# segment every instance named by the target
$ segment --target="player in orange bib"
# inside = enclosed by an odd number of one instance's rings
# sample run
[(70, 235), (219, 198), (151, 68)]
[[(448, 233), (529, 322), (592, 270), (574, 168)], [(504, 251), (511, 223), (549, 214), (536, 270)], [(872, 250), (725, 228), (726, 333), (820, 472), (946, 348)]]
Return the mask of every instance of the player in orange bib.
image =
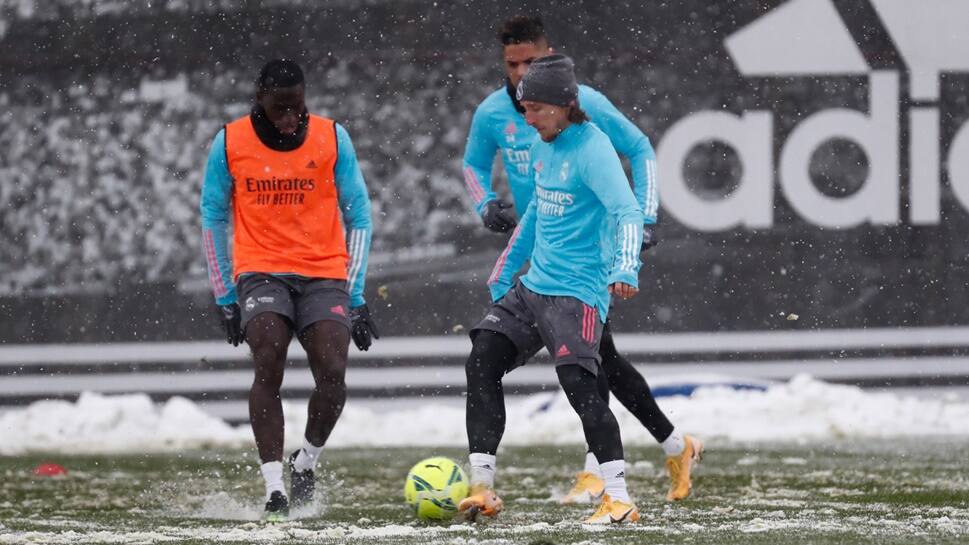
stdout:
[[(225, 125), (214, 138), (206, 166), (201, 199), (203, 243), (212, 288), (224, 322), (228, 342), (236, 346), (245, 340), (251, 348), (255, 372), (249, 400), (250, 416), (266, 487), (266, 520), (283, 520), (288, 516), (290, 499), (295, 507), (311, 503), (315, 486), (315, 466), (327, 439), (341, 413), (346, 399), (345, 374), (350, 337), (360, 350), (367, 350), (378, 333), (362, 296), (371, 236), (370, 200), (348, 132), (335, 121), (307, 113), (303, 72), (294, 61), (272, 60), (263, 67), (257, 80), (256, 100), (250, 114)], [(289, 345), (294, 334), (306, 352), (315, 383), (309, 402), (303, 447), (290, 455), (291, 495), (287, 496), (283, 481), (283, 418), (280, 390)], [(230, 216), (232, 229), (230, 257)]]

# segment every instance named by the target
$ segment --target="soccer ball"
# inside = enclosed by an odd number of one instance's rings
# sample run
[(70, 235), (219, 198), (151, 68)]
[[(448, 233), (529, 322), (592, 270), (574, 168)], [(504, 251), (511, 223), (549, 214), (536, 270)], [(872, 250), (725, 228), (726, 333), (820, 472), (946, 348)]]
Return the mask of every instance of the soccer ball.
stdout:
[(458, 503), (468, 496), (468, 480), (463, 470), (457, 463), (446, 457), (433, 457), (418, 462), (407, 475), (404, 488), (405, 501), (413, 508), (420, 519), (431, 520), (443, 520), (451, 518), (456, 512)]

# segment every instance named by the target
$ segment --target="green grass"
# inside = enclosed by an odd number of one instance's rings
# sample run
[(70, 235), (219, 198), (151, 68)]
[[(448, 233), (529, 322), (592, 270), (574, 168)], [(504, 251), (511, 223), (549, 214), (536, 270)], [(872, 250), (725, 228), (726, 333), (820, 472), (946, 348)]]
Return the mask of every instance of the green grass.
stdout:
[[(578, 523), (593, 507), (557, 505), (552, 496), (565, 490), (582, 457), (581, 447), (541, 447), (508, 449), (499, 455), (499, 490), (507, 504), (498, 520), (476, 525), (419, 523), (402, 503), (403, 478), (410, 466), (423, 457), (440, 453), (463, 461), (466, 453), (457, 449), (351, 449), (327, 451), (325, 468), (320, 473), (321, 504), (301, 518), (273, 526), (259, 521), (263, 488), (252, 452), (188, 452), (175, 455), (97, 456), (37, 455), (0, 458), (0, 544), (39, 543), (236, 543), (485, 544), (646, 543), (775, 544), (782, 543), (857, 544), (966, 543), (969, 539), (969, 438), (957, 441), (892, 441), (790, 445), (711, 446), (696, 480), (694, 497), (676, 506), (662, 501), (666, 485), (659, 449), (631, 449), (627, 454), (630, 487), (644, 518), (636, 525), (591, 528)], [(68, 467), (68, 477), (34, 478), (32, 467), (48, 459)]]

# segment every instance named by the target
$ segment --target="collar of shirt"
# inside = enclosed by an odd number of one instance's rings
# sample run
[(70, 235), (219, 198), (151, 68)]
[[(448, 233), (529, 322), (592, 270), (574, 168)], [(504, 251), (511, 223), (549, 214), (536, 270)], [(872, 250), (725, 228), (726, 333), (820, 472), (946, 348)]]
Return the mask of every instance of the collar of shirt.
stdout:
[(524, 114), (525, 110), (518, 100), (517, 95), (516, 88), (512, 84), (510, 80), (506, 78), (506, 91), (512, 102), (513, 106), (520, 114)]
[(572, 145), (575, 141), (584, 131), (584, 127), (585, 123), (580, 124), (570, 123), (570, 125), (561, 131), (555, 139), (551, 143), (554, 149), (561, 149)]

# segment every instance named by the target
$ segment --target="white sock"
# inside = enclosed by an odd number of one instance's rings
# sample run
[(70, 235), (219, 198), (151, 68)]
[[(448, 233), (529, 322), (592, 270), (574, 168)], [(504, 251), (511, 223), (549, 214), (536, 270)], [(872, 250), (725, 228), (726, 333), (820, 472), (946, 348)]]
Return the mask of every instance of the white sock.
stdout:
[(683, 434), (675, 428), (668, 438), (661, 443), (663, 449), (666, 456), (675, 456), (681, 454), (685, 448), (685, 440)]
[(584, 471), (600, 477), (601, 477), (599, 463), (594, 454), (590, 450), (586, 455), (585, 462), (585, 466)]
[(599, 468), (605, 484), (605, 491), (612, 499), (627, 503), (631, 503), (626, 484), (625, 477), (625, 461), (621, 459), (600, 464)]
[(496, 470), (496, 456), (484, 453), (469, 453), (469, 461), (471, 468), (470, 482), (472, 485), (477, 484), (484, 484), (493, 490)]
[(265, 481), (266, 493), (266, 498), (267, 502), (273, 491), (281, 491), (285, 496), (285, 490), (283, 482), (283, 465), (281, 461), (266, 462), (259, 467)]
[(301, 472), (315, 469), (320, 454), (324, 446), (315, 446), (306, 439), (304, 438), (303, 445), (298, 454), (293, 464), (295, 470)]

